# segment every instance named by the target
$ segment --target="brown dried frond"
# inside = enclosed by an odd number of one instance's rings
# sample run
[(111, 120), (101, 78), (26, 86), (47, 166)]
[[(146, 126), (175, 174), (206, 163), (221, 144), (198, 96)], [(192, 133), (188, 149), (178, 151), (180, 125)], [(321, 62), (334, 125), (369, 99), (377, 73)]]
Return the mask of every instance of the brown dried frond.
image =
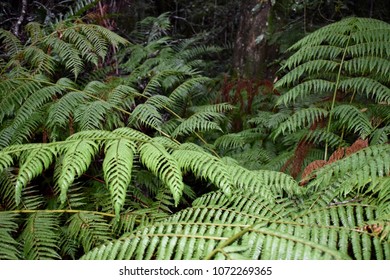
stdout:
[(313, 178), (312, 173), (314, 171), (326, 165), (328, 162), (324, 160), (316, 160), (307, 165), (302, 174), (302, 179), (299, 184), (302, 186), (303, 185), (307, 184), (309, 180)]
[(331, 163), (337, 161), (341, 159), (345, 156), (345, 152), (346, 148), (342, 147), (339, 148), (333, 152), (331, 156), (329, 158), (328, 163)]
[(365, 139), (365, 140), (358, 138), (350, 147), (346, 148), (346, 156), (351, 155), (349, 154), (355, 153), (360, 150), (364, 148), (368, 147), (368, 139)]

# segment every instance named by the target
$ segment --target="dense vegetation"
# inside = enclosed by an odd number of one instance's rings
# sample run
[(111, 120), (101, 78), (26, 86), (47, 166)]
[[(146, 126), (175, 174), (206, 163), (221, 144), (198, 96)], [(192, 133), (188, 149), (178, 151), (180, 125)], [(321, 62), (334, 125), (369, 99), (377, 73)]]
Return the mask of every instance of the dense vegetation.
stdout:
[(81, 15), (99, 1), (78, 1), (78, 5), (62, 17), (50, 19), (48, 23), (30, 22), (20, 31), (1, 29), (0, 86), (0, 259), (390, 259), (390, 70), (390, 25), (384, 21), (360, 17), (347, 17), (309, 33), (288, 47), (275, 84), (267, 80), (222, 74), (221, 60), (226, 58), (225, 48), (200, 36), (187, 37), (169, 36), (176, 29), (169, 13), (147, 17), (137, 23), (127, 36), (121, 36), (106, 26)]

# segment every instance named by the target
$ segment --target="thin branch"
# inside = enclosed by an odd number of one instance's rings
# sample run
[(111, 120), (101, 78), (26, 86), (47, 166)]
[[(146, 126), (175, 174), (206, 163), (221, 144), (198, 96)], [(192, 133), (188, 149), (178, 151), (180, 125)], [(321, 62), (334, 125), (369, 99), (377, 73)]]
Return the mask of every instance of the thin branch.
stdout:
[(27, 0), (22, 0), (22, 8), (21, 13), (16, 24), (15, 24), (13, 32), (16, 37), (17, 35), (18, 37), (19, 33), (20, 26), (24, 20), (27, 8)]

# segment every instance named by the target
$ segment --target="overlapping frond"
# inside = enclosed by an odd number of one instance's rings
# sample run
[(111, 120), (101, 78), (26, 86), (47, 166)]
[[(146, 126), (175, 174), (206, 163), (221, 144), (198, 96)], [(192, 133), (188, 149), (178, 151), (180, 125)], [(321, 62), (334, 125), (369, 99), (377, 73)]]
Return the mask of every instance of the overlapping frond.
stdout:
[[(296, 213), (297, 209), (291, 202), (287, 201), (270, 202), (257, 193), (246, 195), (238, 191), (229, 199), (220, 192), (207, 194), (195, 201), (193, 206), (157, 223), (143, 227), (123, 236), (117, 240), (105, 244), (88, 252), (82, 259), (217, 259), (369, 259), (374, 258), (386, 260), (389, 256), (389, 243), (381, 241), (380, 235), (372, 235), (366, 229), (365, 224), (377, 214), (374, 206), (362, 204), (357, 206), (353, 204), (322, 207)], [(354, 219), (349, 219), (348, 215), (353, 215)]]

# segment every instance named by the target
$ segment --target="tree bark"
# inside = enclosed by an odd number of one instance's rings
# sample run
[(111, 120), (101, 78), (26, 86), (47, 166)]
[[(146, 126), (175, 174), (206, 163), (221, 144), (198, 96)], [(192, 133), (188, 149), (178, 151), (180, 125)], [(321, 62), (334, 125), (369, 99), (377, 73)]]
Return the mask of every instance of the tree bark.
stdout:
[(233, 65), (238, 75), (247, 78), (266, 78), (267, 54), (267, 35), (266, 33), (268, 28), (267, 23), (271, 9), (271, 5), (269, 1), (265, 1), (251, 0), (246, 1), (242, 1), (240, 11), (240, 22), (234, 46), (233, 61)]

